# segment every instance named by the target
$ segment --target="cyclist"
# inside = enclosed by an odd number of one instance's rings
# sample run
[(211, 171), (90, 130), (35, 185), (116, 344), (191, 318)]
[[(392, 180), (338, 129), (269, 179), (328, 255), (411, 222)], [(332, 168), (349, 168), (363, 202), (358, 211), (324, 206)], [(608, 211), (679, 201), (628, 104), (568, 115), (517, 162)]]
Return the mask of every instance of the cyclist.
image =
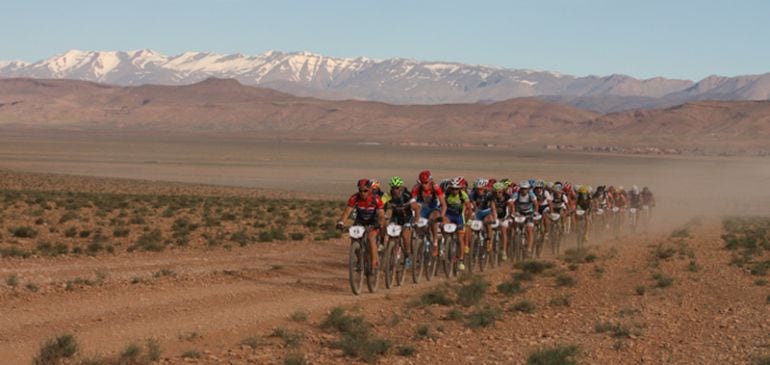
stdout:
[(381, 198), (383, 197), (384, 193), (381, 189), (379, 181), (375, 179), (370, 179), (372, 187), (372, 192), (376, 195), (377, 195)]
[(384, 194), (382, 199), (386, 212), (390, 212), (390, 221), (394, 223), (402, 226), (402, 237), (404, 244), (407, 268), (411, 266), (411, 262), (410, 253), (412, 252), (411, 245), (411, 227), (415, 214), (419, 207), (416, 203), (411, 203), (412, 199), (411, 193), (405, 188), (403, 179), (397, 176), (393, 176), (389, 181), (390, 191)]
[[(541, 180), (535, 182), (534, 189), (534, 193), (537, 198), (539, 208), (538, 213), (544, 216), (548, 212), (550, 208), (550, 204), (553, 198), (549, 192), (545, 188), (545, 183)], [(550, 221), (547, 219), (542, 219), (543, 229), (545, 239), (547, 239), (548, 234), (550, 225)]]
[[(497, 217), (501, 219), (506, 219), (513, 210), (511, 207), (512, 203), (511, 196), (507, 193), (508, 187), (504, 181), (493, 184), (494, 202)], [(502, 255), (502, 260), (507, 261), (507, 255), (508, 239), (509, 233), (512, 227), (501, 227)]]
[(465, 233), (464, 223), (469, 219), (472, 211), (472, 205), (469, 196), (462, 188), (462, 177), (454, 177), (449, 183), (445, 198), (447, 204), (446, 215), (449, 222), (454, 223), (457, 227), (457, 235), (459, 238), (460, 248), (458, 254), (458, 270), (465, 271), (465, 266), (462, 261), (467, 248), (468, 237)]
[(371, 259), (371, 266), (372, 270), (376, 271), (378, 267), (377, 256), (377, 237), (379, 229), (385, 223), (384, 206), (381, 199), (377, 195), (372, 193), (372, 182), (368, 179), (360, 179), (357, 183), (358, 193), (351, 195), (337, 225), (337, 229), (344, 229), (345, 222), (354, 210), (356, 212), (354, 224), (372, 228), (368, 232), (368, 240), (370, 245)]
[(634, 185), (630, 191), (629, 194), (628, 198), (629, 202), (629, 207), (632, 208), (640, 209), (642, 204), (640, 191), (636, 185)]
[(534, 233), (534, 225), (531, 219), (534, 213), (540, 209), (535, 193), (530, 190), (531, 186), (529, 181), (522, 181), (519, 185), (519, 190), (512, 196), (512, 204), (514, 208), (514, 213), (528, 217), (526, 228), (528, 239), (528, 251), (530, 258), (533, 251)]
[(655, 206), (655, 199), (653, 193), (649, 190), (650, 189), (646, 186), (642, 188), (641, 195), (642, 205), (645, 205), (650, 207), (650, 209)]
[(484, 222), (486, 233), (486, 249), (488, 253), (491, 248), (491, 242), (492, 232), (491, 223), (497, 219), (496, 209), (493, 195), (488, 192), (489, 180), (482, 178), (478, 178), (474, 184), (475, 188), (471, 192), (469, 196), (474, 208), (475, 214), (475, 219)]
[(429, 219), (433, 224), (431, 224), (432, 250), (433, 257), (438, 255), (438, 243), (436, 238), (438, 237), (438, 227), (437, 222), (445, 219), (446, 215), (446, 203), (443, 191), (438, 184), (435, 183), (429, 170), (425, 170), (419, 173), (417, 183), (413, 188), (411, 193), (412, 197), (411, 203), (419, 203), (420, 207), (419, 214), (421, 218)]
[(594, 204), (590, 192), (590, 188), (587, 186), (581, 186), (577, 189), (576, 204), (576, 208), (585, 211), (584, 220), (583, 241), (587, 241), (588, 233), (590, 226), (590, 214), (592, 210)]

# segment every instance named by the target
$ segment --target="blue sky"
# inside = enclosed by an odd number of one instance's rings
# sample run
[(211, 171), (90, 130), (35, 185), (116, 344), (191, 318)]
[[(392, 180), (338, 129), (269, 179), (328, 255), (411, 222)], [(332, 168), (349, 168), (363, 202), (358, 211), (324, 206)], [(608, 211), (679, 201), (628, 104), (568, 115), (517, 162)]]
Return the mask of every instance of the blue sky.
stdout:
[(4, 1), (0, 15), (0, 60), (36, 61), (70, 49), (93, 50), (127, 50), (149, 48), (171, 56), (188, 50), (256, 54), (272, 49), (287, 51), (305, 50), (337, 57), (367, 56), (373, 58), (403, 57), (554, 71), (578, 75), (623, 73), (638, 77), (662, 76), (676, 78), (698, 79), (713, 74), (729, 76), (770, 72), (770, 1), (658, 1), (563, 0), (559, 1), (451, 1), (389, 0), (327, 1), (169, 0), (97, 1), (87, 0)]

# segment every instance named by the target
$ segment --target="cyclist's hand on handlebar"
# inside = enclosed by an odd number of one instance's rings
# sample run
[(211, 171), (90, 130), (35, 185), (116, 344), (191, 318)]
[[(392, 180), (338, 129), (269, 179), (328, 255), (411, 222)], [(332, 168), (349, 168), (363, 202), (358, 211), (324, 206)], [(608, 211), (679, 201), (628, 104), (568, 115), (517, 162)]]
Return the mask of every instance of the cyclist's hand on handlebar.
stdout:
[(340, 221), (336, 224), (336, 229), (341, 231), (344, 230), (344, 222)]

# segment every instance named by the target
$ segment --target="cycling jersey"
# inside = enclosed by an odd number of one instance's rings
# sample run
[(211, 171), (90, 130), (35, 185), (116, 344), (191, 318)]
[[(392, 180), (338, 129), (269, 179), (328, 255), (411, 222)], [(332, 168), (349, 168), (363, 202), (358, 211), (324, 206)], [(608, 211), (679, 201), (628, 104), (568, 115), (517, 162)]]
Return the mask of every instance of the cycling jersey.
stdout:
[(552, 205), (553, 205), (555, 211), (559, 213), (568, 207), (569, 202), (568, 198), (566, 194), (562, 193), (563, 194), (554, 194), (552, 201)]
[(608, 194), (605, 192), (597, 192), (594, 197), (597, 201), (599, 208), (603, 209), (607, 209), (609, 204), (608, 199)]
[(647, 206), (653, 205), (654, 201), (653, 195), (652, 192), (648, 191), (649, 192), (642, 192), (641, 197), (643, 205), (649, 205)]
[(470, 200), (467, 194), (464, 190), (460, 190), (454, 194), (447, 194), (445, 198), (447, 205), (446, 216), (449, 221), (457, 225), (457, 231), (464, 231), (465, 215), (465, 203)]
[(591, 207), (591, 199), (592, 201), (590, 194), (586, 193), (585, 194), (581, 193), (578, 193), (576, 198), (577, 206), (581, 209), (585, 211), (589, 211)]
[(355, 209), (355, 222), (359, 225), (374, 225), (377, 221), (377, 209), (383, 209), (384, 205), (380, 197), (374, 194), (370, 194), (368, 198), (364, 199), (360, 197), (360, 194), (356, 193), (351, 196), (347, 202), (347, 206)]
[(499, 196), (496, 194), (494, 194), (494, 199), (497, 212), (497, 216), (501, 219), (507, 215), (507, 205), (511, 198), (510, 194), (504, 193)]
[(549, 204), (548, 203), (553, 199), (551, 195), (547, 190), (543, 190), (539, 196), (536, 192), (535, 195), (539, 205), (539, 213), (542, 214), (546, 212), (549, 208)]
[(425, 188), (420, 184), (416, 184), (413, 188), (411, 193), (412, 197), (412, 202), (416, 202), (433, 207), (438, 207), (440, 203), (440, 197), (443, 197), (444, 195), (443, 191), (438, 184), (431, 182), (427, 188)]
[(456, 215), (463, 215), (465, 208), (465, 202), (469, 201), (469, 195), (464, 191), (460, 190), (455, 194), (448, 194), (444, 197), (447, 204), (447, 215), (451, 214)]
[(641, 204), (641, 195), (632, 193), (630, 194), (629, 195), (629, 204), (631, 208), (640, 208)]
[(477, 210), (485, 210), (490, 208), (490, 203), (493, 198), (492, 194), (488, 192), (479, 193), (477, 189), (473, 189), (469, 196), (474, 203)]
[(535, 202), (537, 198), (534, 193), (534, 192), (530, 191), (526, 194), (522, 194), (519, 192), (515, 193), (512, 198), (516, 210), (519, 214), (528, 215), (534, 213)]
[(397, 197), (388, 192), (383, 197), (383, 201), (386, 211), (389, 207), (392, 212), (390, 219), (401, 225), (405, 224), (410, 222), (413, 216), (411, 205), (412, 196), (405, 188), (401, 193), (399, 197)]

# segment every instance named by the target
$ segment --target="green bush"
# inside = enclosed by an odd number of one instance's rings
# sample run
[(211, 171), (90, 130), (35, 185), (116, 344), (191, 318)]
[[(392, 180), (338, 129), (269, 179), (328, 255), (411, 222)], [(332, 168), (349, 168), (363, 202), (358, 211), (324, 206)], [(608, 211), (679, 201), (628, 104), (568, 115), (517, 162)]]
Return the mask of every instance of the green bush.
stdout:
[(457, 291), (457, 298), (459, 304), (465, 307), (467, 307), (478, 304), (484, 296), (489, 285), (481, 276), (474, 276), (468, 283), (461, 286)]
[(34, 238), (38, 235), (38, 231), (31, 227), (27, 226), (21, 226), (17, 227), (13, 227), (8, 230), (14, 237), (21, 238)]
[(500, 316), (499, 311), (489, 306), (485, 306), (484, 308), (480, 308), (470, 313), (467, 319), (466, 326), (472, 328), (486, 327), (495, 323), (495, 322)]
[(449, 291), (442, 287), (437, 287), (425, 293), (421, 296), (420, 301), (422, 305), (438, 305), (447, 306), (453, 304), (454, 301), (449, 297)]
[(552, 347), (540, 349), (528, 356), (526, 364), (529, 365), (577, 365), (577, 361), (573, 358), (579, 354), (579, 348), (574, 345), (563, 345)]
[(33, 365), (47, 365), (60, 363), (64, 359), (72, 358), (78, 352), (78, 344), (74, 337), (70, 334), (63, 334), (55, 338), (46, 341), (41, 347), (37, 355), (33, 360)]
[(497, 286), (497, 291), (503, 294), (510, 296), (519, 293), (523, 292), (523, 289), (520, 282), (516, 281), (505, 281)]

